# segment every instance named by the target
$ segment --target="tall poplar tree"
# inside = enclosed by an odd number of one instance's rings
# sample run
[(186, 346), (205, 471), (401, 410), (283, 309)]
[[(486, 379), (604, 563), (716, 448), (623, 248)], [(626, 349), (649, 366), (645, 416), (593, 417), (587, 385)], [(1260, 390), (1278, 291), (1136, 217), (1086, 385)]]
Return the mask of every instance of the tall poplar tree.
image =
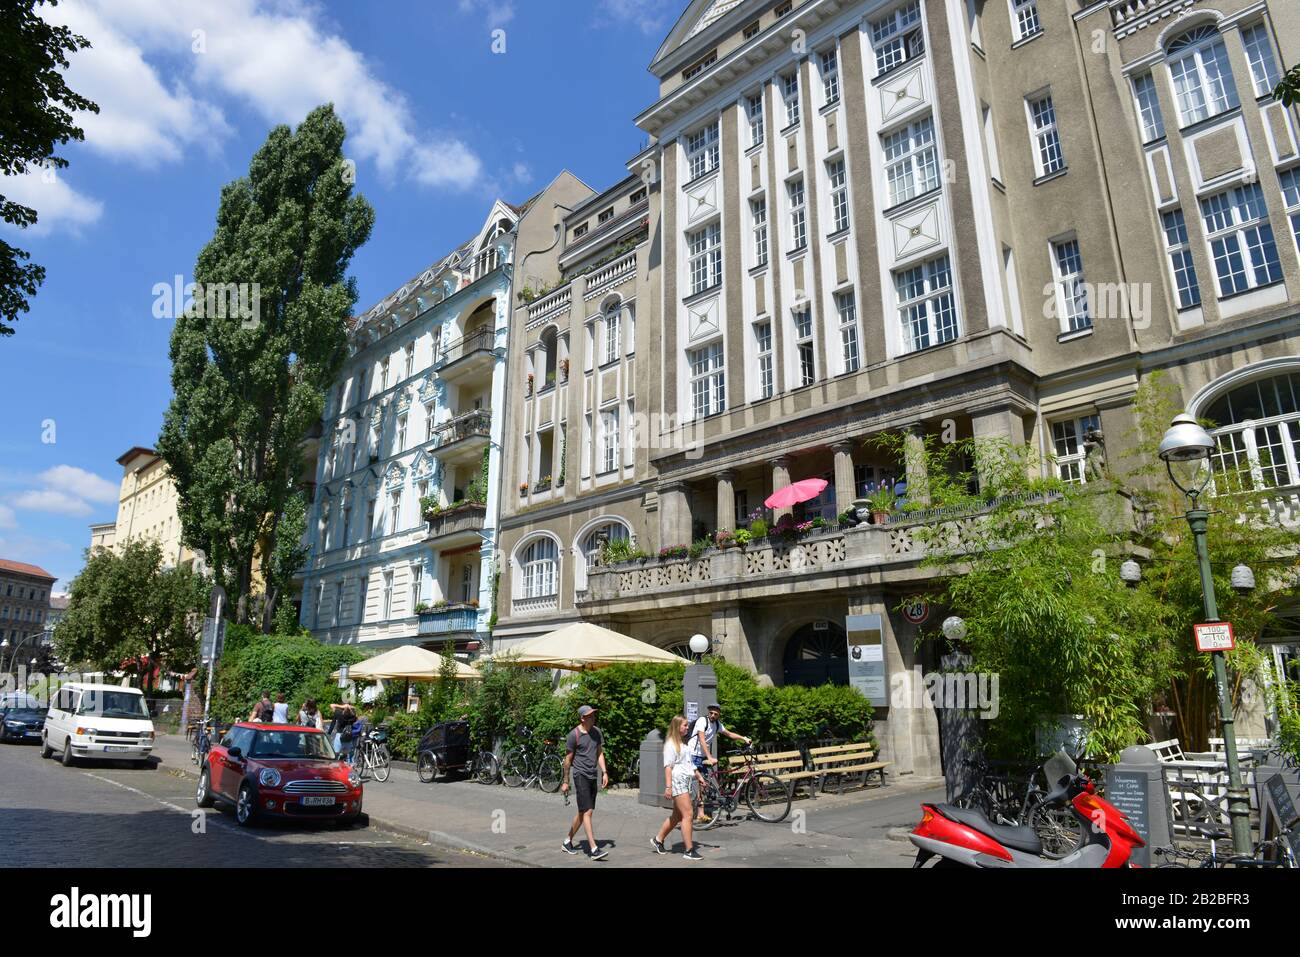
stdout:
[[(251, 620), (254, 556), (267, 568), (272, 556), (285, 554), (278, 539), (287, 504), (298, 494), (302, 439), (323, 414), (325, 394), (346, 356), (346, 324), (357, 299), (355, 280), (345, 274), (352, 256), (371, 234), (375, 211), (362, 196), (353, 194), (353, 168), (341, 154), (346, 131), (330, 104), (314, 109), (296, 130), (278, 125), (252, 159), (248, 176), (228, 184), (222, 192), (215, 234), (197, 258), (193, 306), (179, 311), (171, 340), (173, 397), (157, 445), (178, 488), (184, 543), (203, 552), (214, 577), (226, 590), (232, 613), (241, 623)], [(238, 290), (241, 309), (223, 309), (223, 297)], [(274, 578), (283, 583), (286, 570), (277, 563)]]

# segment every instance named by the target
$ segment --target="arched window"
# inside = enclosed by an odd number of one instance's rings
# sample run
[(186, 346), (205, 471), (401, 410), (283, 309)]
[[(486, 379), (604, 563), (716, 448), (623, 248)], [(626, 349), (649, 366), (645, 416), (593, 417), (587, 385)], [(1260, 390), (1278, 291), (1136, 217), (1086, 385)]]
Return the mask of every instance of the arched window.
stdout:
[(603, 541), (614, 542), (631, 540), (628, 528), (620, 522), (612, 521), (597, 526), (584, 536), (578, 544), (578, 553), (575, 565), (575, 592), (585, 591), (587, 587), (587, 570), (596, 563)]
[(522, 585), (522, 598), (537, 598), (555, 595), (557, 591), (558, 575), (558, 551), (554, 540), (548, 537), (541, 537), (528, 544), (522, 553), (519, 563)]
[(1211, 432), (1217, 446), (1212, 459), (1218, 490), (1261, 489), (1300, 484), (1300, 370), (1255, 380), (1229, 390), (1212, 401), (1202, 414), (1214, 423)]
[(1236, 107), (1239, 102), (1226, 48), (1218, 30), (1213, 25), (1202, 25), (1185, 32), (1168, 44), (1166, 51), (1182, 126), (1186, 126)]

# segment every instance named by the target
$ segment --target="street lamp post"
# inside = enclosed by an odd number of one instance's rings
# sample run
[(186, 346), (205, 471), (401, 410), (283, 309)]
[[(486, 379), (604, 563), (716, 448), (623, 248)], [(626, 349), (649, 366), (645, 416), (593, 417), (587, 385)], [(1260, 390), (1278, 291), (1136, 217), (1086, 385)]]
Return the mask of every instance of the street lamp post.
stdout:
[[(1199, 506), (1198, 500), (1210, 478), (1209, 457), (1215, 446), (1215, 442), (1190, 414), (1182, 413), (1175, 417), (1160, 443), (1158, 455), (1166, 464), (1171, 480), (1188, 497), (1190, 504), (1186, 517), (1193, 535), (1201, 580), (1206, 621), (1210, 623), (1220, 621), (1206, 539), (1209, 512)], [(1229, 778), (1228, 807), (1235, 854), (1250, 856), (1253, 852), (1250, 835), (1249, 794), (1242, 782), (1236, 744), (1235, 729), (1223, 651), (1212, 651), (1212, 657)]]

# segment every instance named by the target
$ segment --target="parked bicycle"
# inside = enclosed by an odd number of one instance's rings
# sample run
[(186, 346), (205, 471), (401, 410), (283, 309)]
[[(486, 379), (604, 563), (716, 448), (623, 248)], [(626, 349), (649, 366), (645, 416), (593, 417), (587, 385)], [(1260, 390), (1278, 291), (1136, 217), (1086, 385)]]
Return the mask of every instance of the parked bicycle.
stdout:
[(1240, 855), (1233, 853), (1220, 855), (1217, 842), (1231, 839), (1230, 833), (1221, 829), (1205, 825), (1195, 825), (1201, 834), (1209, 840), (1208, 851), (1180, 847), (1176, 845), (1154, 848), (1154, 854), (1164, 859), (1156, 868), (1213, 869), (1229, 867), (1249, 867), (1294, 869), (1300, 866), (1285, 836), (1281, 836), (1260, 842), (1254, 846), (1252, 855)]
[(191, 745), (191, 762), (201, 767), (213, 743), (221, 739), (224, 729), (218, 726), (214, 720), (205, 722), (193, 722), (188, 725), (186, 735)]
[(725, 814), (728, 821), (743, 803), (753, 818), (769, 823), (778, 823), (787, 817), (791, 808), (790, 788), (773, 773), (755, 770), (754, 763), (757, 752), (752, 745), (732, 754), (729, 759), (743, 761), (744, 767), (740, 771), (730, 766), (726, 772), (721, 772), (718, 765), (706, 766), (704, 784), (700, 789), (699, 806), (705, 820), (697, 820), (696, 829), (706, 830), (716, 826)]
[(382, 783), (388, 780), (391, 772), (391, 754), (387, 746), (388, 732), (383, 728), (364, 730), (358, 739), (352, 752), (351, 761), (363, 780), (368, 776), (372, 776), (376, 782)]
[(979, 810), (995, 824), (1032, 827), (1042, 843), (1042, 855), (1050, 859), (1063, 859), (1081, 845), (1085, 836), (1082, 826), (1068, 808), (1047, 803), (1046, 798), (1050, 789), (1041, 769), (1035, 769), (1023, 783), (1023, 795), (1020, 791), (1023, 782), (1015, 776), (995, 773), (981, 754), (970, 760), (975, 782), (953, 801), (960, 808)]
[(521, 745), (506, 752), (500, 760), (501, 777), (504, 784), (510, 787), (527, 787), (536, 782), (540, 789), (548, 793), (554, 793), (560, 790), (563, 772), (562, 760), (552, 749), (554, 742), (548, 739), (543, 740), (540, 748), (532, 744), (532, 730), (525, 726), (519, 729), (519, 734), (523, 741)]
[(453, 771), (463, 771), (480, 783), (486, 785), (496, 783), (500, 773), (499, 761), (489, 748), (472, 749), (470, 745), (469, 724), (464, 721), (445, 721), (434, 725), (422, 738), (417, 749), (417, 774), (422, 783), (433, 783), (440, 774)]

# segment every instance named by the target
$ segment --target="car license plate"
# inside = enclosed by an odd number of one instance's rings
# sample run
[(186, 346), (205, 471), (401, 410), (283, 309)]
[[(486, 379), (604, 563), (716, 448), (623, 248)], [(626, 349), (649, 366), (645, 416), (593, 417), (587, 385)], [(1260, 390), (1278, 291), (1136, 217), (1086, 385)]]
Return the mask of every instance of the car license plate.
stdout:
[(109, 745), (105, 747), (105, 751), (127, 751), (132, 749), (128, 746), (118, 745)]
[(301, 798), (303, 806), (327, 806), (334, 805), (336, 801), (335, 797), (321, 796), (310, 796)]
[(40, 738), (40, 732), (36, 731), (24, 731), (24, 737), (35, 738)]

